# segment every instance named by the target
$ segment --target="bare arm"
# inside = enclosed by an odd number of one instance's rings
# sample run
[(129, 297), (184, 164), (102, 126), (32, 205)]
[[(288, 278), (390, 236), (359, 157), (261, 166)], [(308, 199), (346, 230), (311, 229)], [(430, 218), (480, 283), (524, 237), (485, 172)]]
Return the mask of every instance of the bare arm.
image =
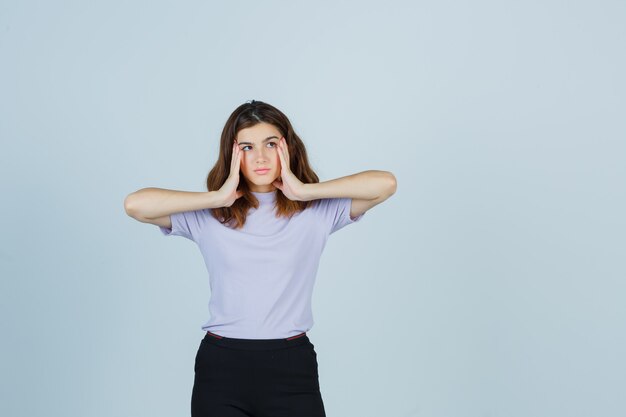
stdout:
[(385, 199), (395, 193), (396, 187), (396, 178), (391, 172), (378, 170), (369, 170), (339, 178), (317, 183), (304, 184), (305, 194), (304, 200), (311, 200), (323, 198), (335, 198), (346, 197), (354, 199), (362, 199), (366, 200), (379, 199)]
[(132, 217), (140, 221), (152, 223), (150, 220), (161, 219), (161, 225), (164, 220), (166, 216), (169, 223), (169, 215), (177, 212), (197, 210), (205, 208), (212, 208), (223, 207), (225, 203), (223, 196), (219, 191), (198, 192), (191, 192), (149, 187), (139, 190), (128, 195), (124, 201), (124, 207), (127, 214)]

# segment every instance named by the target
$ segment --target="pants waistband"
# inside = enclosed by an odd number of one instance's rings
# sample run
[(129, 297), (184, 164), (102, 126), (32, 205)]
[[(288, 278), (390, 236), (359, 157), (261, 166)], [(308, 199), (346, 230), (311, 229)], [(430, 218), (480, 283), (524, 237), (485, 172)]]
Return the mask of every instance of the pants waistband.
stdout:
[(288, 338), (272, 339), (250, 339), (232, 338), (226, 337), (207, 331), (203, 339), (203, 342), (207, 342), (212, 344), (236, 349), (255, 350), (263, 350), (294, 346), (310, 343), (310, 340), (305, 332)]

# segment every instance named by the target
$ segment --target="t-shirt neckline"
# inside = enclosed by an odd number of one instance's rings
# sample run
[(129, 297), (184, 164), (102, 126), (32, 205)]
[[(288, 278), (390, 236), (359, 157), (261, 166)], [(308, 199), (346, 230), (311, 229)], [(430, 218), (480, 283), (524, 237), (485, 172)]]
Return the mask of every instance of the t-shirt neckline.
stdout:
[(261, 202), (271, 202), (275, 200), (276, 198), (276, 192), (278, 191), (264, 192), (257, 192), (251, 191), (252, 194)]

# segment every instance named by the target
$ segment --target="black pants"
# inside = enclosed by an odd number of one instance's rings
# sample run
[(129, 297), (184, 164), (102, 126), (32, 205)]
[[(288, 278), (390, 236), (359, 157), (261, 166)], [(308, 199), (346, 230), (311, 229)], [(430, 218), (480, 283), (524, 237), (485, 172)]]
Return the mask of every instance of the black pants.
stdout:
[(243, 339), (229, 338), (207, 332), (200, 344), (195, 361), (195, 376), (191, 402), (191, 417), (325, 417), (324, 406), (319, 387), (317, 355), (311, 342), (305, 333), (285, 339)]

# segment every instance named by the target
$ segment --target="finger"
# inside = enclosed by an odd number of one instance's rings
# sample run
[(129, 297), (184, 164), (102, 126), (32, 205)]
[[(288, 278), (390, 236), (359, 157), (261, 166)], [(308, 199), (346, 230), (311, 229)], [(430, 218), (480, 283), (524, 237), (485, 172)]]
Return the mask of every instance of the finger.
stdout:
[(236, 179), (239, 180), (240, 172), (241, 168), (242, 152), (239, 150), (238, 149), (235, 161), (234, 175), (238, 178)]
[(289, 160), (289, 154), (288, 147), (286, 141), (286, 140), (283, 136), (283, 146), (285, 154), (285, 158), (288, 162)]
[(289, 168), (288, 160), (289, 162), (289, 160), (285, 151), (286, 150), (286, 146), (284, 140), (281, 144), (281, 150), (280, 154), (281, 158), (281, 161), (283, 165), (288, 171)]
[(234, 145), (231, 149), (231, 157), (229, 167), (229, 173), (232, 173), (233, 169), (234, 159), (234, 154), (235, 152)]
[(236, 173), (237, 167), (237, 157), (236, 150), (233, 150), (230, 169), (230, 175), (234, 175)]
[(233, 153), (233, 171), (234, 173), (238, 173), (240, 168), (241, 162), (241, 156), (242, 152), (237, 143), (235, 141), (235, 145)]
[(278, 152), (282, 170), (283, 169), (285, 170), (289, 169), (288, 168), (282, 149), (282, 144)]
[(231, 162), (230, 167), (232, 173), (234, 169), (236, 162), (236, 157), (237, 145), (236, 141), (234, 141), (232, 149), (231, 160)]

